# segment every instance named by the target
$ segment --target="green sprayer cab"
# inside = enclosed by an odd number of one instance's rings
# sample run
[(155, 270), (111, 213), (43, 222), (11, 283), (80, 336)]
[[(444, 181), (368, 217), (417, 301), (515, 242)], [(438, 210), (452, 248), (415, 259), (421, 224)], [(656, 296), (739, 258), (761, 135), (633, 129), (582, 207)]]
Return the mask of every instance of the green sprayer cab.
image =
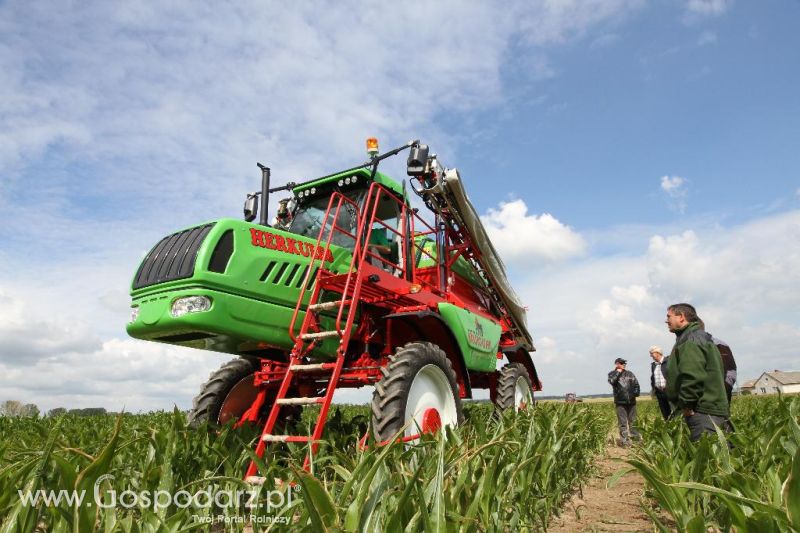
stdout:
[[(270, 170), (262, 165), (262, 191), (247, 196), (244, 220), (224, 219), (206, 222), (171, 234), (159, 241), (141, 262), (131, 285), (132, 315), (126, 330), (134, 338), (232, 354), (237, 357), (215, 372), (195, 399), (190, 418), (193, 422), (260, 424), (263, 428), (256, 454), (262, 456), (266, 445), (320, 440), (333, 393), (338, 388), (381, 384), (373, 392), (373, 435), (380, 443), (396, 437), (413, 440), (421, 433), (461, 422), (461, 398), (472, 398), (472, 389), (487, 388), (500, 409), (530, 405), (533, 391), (542, 388), (530, 355), (533, 345), (525, 323), (525, 309), (510, 288), (501, 262), (463, 190), (457, 171), (444, 169), (418, 140), (381, 155), (369, 140), (370, 160), (362, 165), (303, 183), (270, 188)], [(320, 414), (312, 435), (276, 434), (302, 405), (321, 404)], [(408, 148), (409, 187), (377, 171), (380, 161)], [(269, 193), (287, 192), (271, 225), (266, 217)], [(411, 206), (408, 189), (417, 193), (430, 212), (425, 216)], [(252, 463), (246, 476), (257, 481), (257, 467)], [(508, 364), (498, 370), (498, 361), (505, 358)]]
[[(136, 338), (228, 353), (246, 357), (286, 358), (295, 343), (290, 339), (288, 327), (313, 257), (325, 253), (324, 267), (332, 272), (345, 273), (352, 259), (353, 240), (337, 231), (329, 250), (317, 245), (317, 239), (331, 195), (336, 191), (358, 202), (362, 201), (370, 182), (378, 183), (400, 195), (403, 191), (396, 182), (378, 172), (372, 181), (369, 170), (357, 169), (351, 172), (325, 178), (291, 188), (293, 196), (288, 208), (294, 210), (289, 221), (269, 226), (232, 219), (220, 219), (176, 232), (162, 239), (143, 260), (132, 282), (133, 314), (127, 328), (129, 335)], [(337, 222), (354, 232), (357, 220), (354, 212), (341, 212)], [(332, 339), (318, 348), (317, 354), (333, 358), (339, 343)], [(304, 311), (311, 294), (307, 290), (301, 306)], [(317, 274), (312, 270), (310, 278), (312, 286)]]

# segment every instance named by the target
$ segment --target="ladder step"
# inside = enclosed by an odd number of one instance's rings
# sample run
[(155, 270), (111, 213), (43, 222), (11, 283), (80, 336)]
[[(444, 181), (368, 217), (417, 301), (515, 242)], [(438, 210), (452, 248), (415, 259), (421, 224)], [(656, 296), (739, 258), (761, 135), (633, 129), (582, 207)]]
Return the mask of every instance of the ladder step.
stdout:
[(311, 437), (303, 435), (268, 435), (262, 435), (262, 441), (267, 442), (277, 443), (294, 442), (305, 442), (310, 441)]
[(304, 405), (320, 403), (324, 401), (324, 397), (296, 397), (294, 398), (285, 398), (277, 399), (276, 402), (279, 405)]
[(307, 340), (322, 339), (332, 337), (338, 337), (339, 333), (336, 331), (322, 331), (324, 332), (306, 333), (300, 336), (303, 340)]
[(262, 436), (262, 441), (267, 442), (287, 442), (287, 440), (289, 436), (287, 435), (271, 435), (267, 434)]
[(351, 302), (351, 300), (338, 300), (308, 305), (308, 310), (313, 311), (318, 311), (322, 310), (335, 309), (343, 305), (349, 305)]
[(294, 365), (290, 366), (290, 370), (294, 372), (310, 372), (322, 370), (326, 370), (335, 368), (335, 363), (321, 363), (319, 364), (302, 364)]

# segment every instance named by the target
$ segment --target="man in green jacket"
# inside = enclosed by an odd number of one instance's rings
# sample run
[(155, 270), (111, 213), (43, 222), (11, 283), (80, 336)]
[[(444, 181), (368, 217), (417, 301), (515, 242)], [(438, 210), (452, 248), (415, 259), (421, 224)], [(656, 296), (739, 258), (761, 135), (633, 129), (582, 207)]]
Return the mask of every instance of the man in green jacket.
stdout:
[(704, 432), (715, 433), (715, 428), (719, 427), (726, 431), (731, 431), (732, 427), (729, 420), (729, 411), (724, 382), (724, 375), (719, 352), (710, 335), (701, 329), (695, 308), (688, 303), (673, 304), (668, 308), (666, 322), (670, 331), (676, 334), (676, 341), (671, 353), (666, 378), (668, 399), (682, 411), (685, 421), (690, 430), (692, 442), (698, 440)]

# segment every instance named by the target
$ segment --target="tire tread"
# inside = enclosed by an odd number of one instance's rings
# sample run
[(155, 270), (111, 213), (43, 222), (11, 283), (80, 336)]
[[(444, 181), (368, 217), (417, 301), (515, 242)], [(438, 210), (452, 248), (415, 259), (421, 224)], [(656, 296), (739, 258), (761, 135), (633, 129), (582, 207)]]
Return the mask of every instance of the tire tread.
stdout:
[(384, 378), (376, 384), (371, 404), (373, 436), (380, 442), (393, 438), (405, 425), (405, 411), (409, 387), (420, 368), (427, 364), (435, 364), (442, 369), (450, 382), (456, 402), (457, 419), (460, 426), (464, 419), (458, 389), (455, 370), (444, 352), (437, 345), (427, 342), (411, 342), (399, 348), (390, 358), (389, 364), (381, 370)]
[(496, 410), (503, 411), (507, 409), (514, 408), (514, 402), (516, 383), (519, 377), (524, 377), (531, 392), (531, 396), (533, 399), (533, 389), (532, 382), (525, 366), (520, 363), (509, 363), (502, 368), (498, 379), (497, 392), (495, 403)]
[(208, 381), (202, 386), (200, 392), (193, 400), (192, 408), (187, 417), (187, 424), (191, 427), (196, 427), (205, 422), (216, 423), (220, 409), (228, 393), (240, 380), (256, 371), (260, 367), (256, 361), (244, 358), (237, 358), (229, 361), (221, 367), (210, 374)]

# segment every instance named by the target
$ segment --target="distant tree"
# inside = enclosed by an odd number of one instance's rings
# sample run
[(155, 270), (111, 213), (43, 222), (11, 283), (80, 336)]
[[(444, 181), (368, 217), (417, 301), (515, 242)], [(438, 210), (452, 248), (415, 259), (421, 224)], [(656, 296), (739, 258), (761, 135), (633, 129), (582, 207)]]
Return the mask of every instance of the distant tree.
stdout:
[(92, 416), (103, 415), (107, 414), (106, 409), (101, 407), (96, 407), (94, 408), (70, 409), (67, 413), (79, 416)]
[(40, 411), (38, 407), (33, 403), (23, 405), (20, 412), (20, 416), (26, 416), (35, 417), (39, 415)]
[(3, 416), (12, 417), (20, 416), (20, 413), (23, 407), (22, 402), (15, 400), (5, 400), (0, 406), (0, 412)]
[(5, 400), (0, 406), (0, 415), (9, 417), (28, 416), (38, 416), (40, 412), (38, 408), (35, 404), (23, 404), (22, 402), (15, 400)]
[(49, 418), (50, 417), (54, 417), (66, 414), (67, 413), (67, 409), (63, 407), (52, 408), (48, 413)]

